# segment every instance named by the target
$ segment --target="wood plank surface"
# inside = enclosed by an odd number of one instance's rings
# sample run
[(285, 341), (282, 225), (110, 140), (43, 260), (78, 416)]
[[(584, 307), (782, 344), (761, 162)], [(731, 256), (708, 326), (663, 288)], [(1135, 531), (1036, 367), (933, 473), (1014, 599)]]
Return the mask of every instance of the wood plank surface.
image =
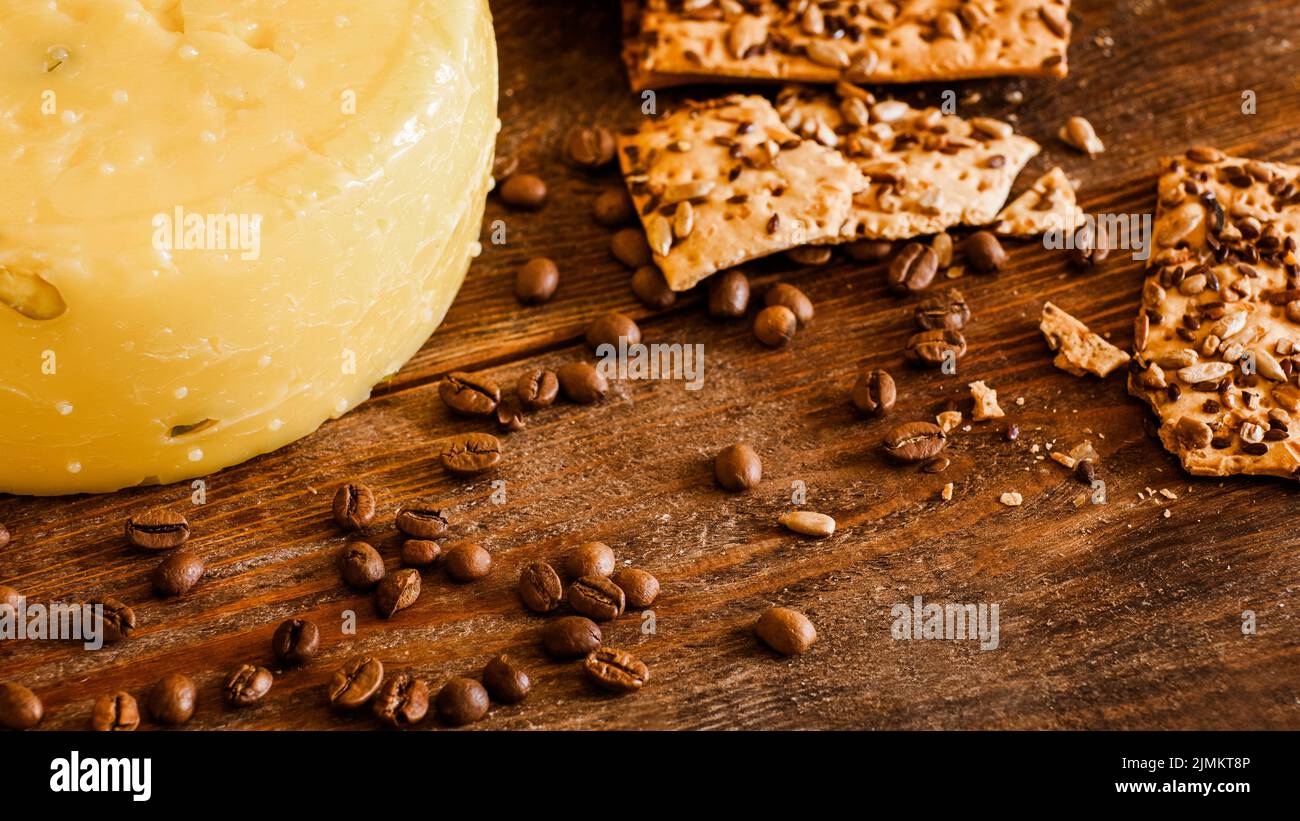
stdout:
[[(0, 517), (14, 536), (0, 554), (0, 581), (41, 602), (114, 595), (134, 606), (142, 626), (129, 640), (94, 653), (68, 643), (0, 643), (0, 678), (27, 683), (47, 704), (46, 728), (85, 729), (95, 698), (121, 688), (140, 695), (167, 671), (187, 672), (199, 684), (200, 706), (189, 728), (374, 728), (372, 718), (331, 713), (323, 689), (333, 669), (356, 653), (376, 653), (390, 669), (411, 668), (436, 686), (452, 675), (475, 675), (494, 654), (508, 651), (526, 665), (536, 685), (525, 704), (495, 708), (476, 728), (1300, 728), (1300, 536), (1294, 524), (1298, 487), (1283, 481), (1191, 478), (1143, 430), (1144, 406), (1127, 396), (1122, 379), (1076, 379), (1054, 368), (1036, 322), (1047, 298), (1127, 348), (1141, 284), (1141, 263), (1124, 258), (1083, 276), (1036, 242), (1013, 243), (1006, 271), (959, 281), (975, 314), (958, 375), (911, 371), (901, 360), (913, 304), (888, 295), (882, 269), (842, 261), (814, 270), (772, 259), (751, 267), (755, 283), (794, 282), (815, 301), (817, 317), (784, 351), (762, 349), (744, 322), (711, 322), (695, 294), (658, 313), (639, 306), (590, 211), (592, 196), (617, 178), (576, 172), (559, 161), (560, 137), (574, 121), (634, 124), (641, 115), (618, 58), (618, 3), (493, 0), (502, 69), (500, 148), (546, 178), (553, 193), (543, 212), (521, 215), (490, 201), (487, 220), (505, 220), (508, 244), (487, 244), (441, 329), (372, 400), (295, 445), (207, 478), (205, 504), (190, 505), (188, 484), (59, 499), (0, 498)], [(1152, 213), (1157, 158), (1200, 143), (1255, 157), (1300, 163), (1300, 66), (1293, 0), (1084, 2), (1076, 2), (1067, 81), (995, 80), (955, 84), (963, 114), (1008, 117), (1045, 149), (1020, 178), (1017, 192), (1055, 163), (1081, 181), (1080, 202), (1091, 213)], [(450, 416), (437, 399), (436, 381), (450, 370), (480, 371), (509, 385), (523, 369), (591, 358), (580, 337), (589, 318), (614, 307), (638, 318), (646, 341), (704, 344), (704, 388), (690, 392), (678, 381), (621, 381), (598, 406), (557, 404), (505, 438), (504, 500), (493, 501), (491, 479), (455, 480), (439, 468), (430, 443), (442, 435), (490, 427)], [(538, 639), (543, 620), (524, 611), (513, 590), (521, 567), (584, 540), (605, 540), (625, 563), (651, 570), (664, 585), (650, 632), (635, 613), (606, 627), (606, 643), (636, 652), (654, 671), (645, 690), (620, 699), (593, 691), (574, 664), (546, 660)], [(343, 540), (327, 513), (334, 487), (352, 477), (377, 489), (382, 513), (374, 545), (397, 567), (392, 515), (399, 504), (424, 498), (452, 511), (456, 535), (480, 539), (495, 557), (491, 577), (462, 586), (431, 570), (417, 605), (383, 622), (366, 597), (342, 586), (331, 560)], [(846, 398), (860, 368), (888, 367), (902, 395), (891, 419), (930, 418), (947, 400), (965, 400), (969, 380), (987, 380), (1023, 434), (1013, 443), (991, 422), (953, 435), (948, 471), (937, 476), (887, 464), (878, 447), (887, 422), (860, 420)], [(120, 530), (130, 512), (164, 502), (186, 510), (209, 572), (193, 593), (173, 602), (152, 597), (147, 577), (158, 559), (127, 548)], [(891, 638), (891, 605), (913, 600), (999, 605), (1000, 645), (984, 652), (972, 641), (898, 641)], [(803, 610), (821, 635), (807, 655), (783, 660), (758, 646), (750, 630), (758, 612), (774, 602)], [(313, 619), (323, 628), (323, 653), (305, 669), (278, 671), (268, 645), (277, 623), (295, 615)], [(764, 483), (745, 495), (725, 494), (712, 483), (711, 456), (736, 440), (751, 443), (764, 458)], [(1107, 503), (1075, 505), (1084, 488), (1044, 452), (1088, 439), (1099, 450)], [(233, 711), (219, 699), (224, 674), (246, 660), (277, 670), (275, 688), (260, 707)], [(512, 295), (514, 268), (537, 254), (558, 260), (564, 279), (548, 305), (522, 309)], [(776, 526), (797, 481), (807, 487), (807, 507), (834, 515), (840, 528), (830, 540), (800, 539)], [(1087, 115), (1108, 147), (1091, 161), (1054, 137), (1071, 114)], [(937, 102), (944, 84), (897, 90), (909, 101)], [(662, 91), (658, 108), (725, 87)], [(1258, 633), (1243, 635), (1243, 611), (1256, 613)], [(344, 612), (357, 613), (357, 634), (342, 634)], [(1018, 509), (997, 502), (1007, 490), (1024, 495)], [(1147, 489), (1170, 489), (1178, 498), (1138, 498)], [(946, 481), (956, 486), (950, 503), (938, 498)], [(1248, 90), (1258, 109), (1241, 111)]]

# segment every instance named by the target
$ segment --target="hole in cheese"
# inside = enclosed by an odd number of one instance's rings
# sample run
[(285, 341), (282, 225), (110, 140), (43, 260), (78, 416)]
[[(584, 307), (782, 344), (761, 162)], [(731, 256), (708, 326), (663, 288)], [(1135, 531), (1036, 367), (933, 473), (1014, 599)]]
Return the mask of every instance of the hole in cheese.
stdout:
[(67, 307), (60, 293), (56, 287), (35, 273), (14, 267), (0, 266), (0, 302), (28, 318), (40, 320), (54, 319), (64, 313)]
[(170, 438), (178, 438), (197, 433), (215, 426), (219, 420), (208, 418), (197, 422), (172, 426), (168, 434)]

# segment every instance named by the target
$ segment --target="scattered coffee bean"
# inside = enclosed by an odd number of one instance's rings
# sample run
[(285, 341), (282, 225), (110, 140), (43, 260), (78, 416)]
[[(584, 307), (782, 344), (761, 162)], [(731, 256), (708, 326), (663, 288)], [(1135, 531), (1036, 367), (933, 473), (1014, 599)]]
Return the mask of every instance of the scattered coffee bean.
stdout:
[(738, 269), (730, 269), (717, 274), (710, 280), (708, 295), (708, 313), (714, 318), (737, 318), (743, 316), (747, 309), (750, 296), (750, 284), (745, 274)]
[(590, 404), (601, 400), (608, 390), (608, 382), (603, 374), (593, 365), (583, 362), (562, 364), (556, 373), (562, 391), (567, 399), (578, 404)]
[(735, 444), (724, 449), (715, 457), (714, 466), (715, 477), (720, 486), (729, 491), (745, 491), (758, 485), (762, 477), (762, 464), (758, 454), (747, 444)]
[(814, 308), (810, 299), (797, 287), (784, 283), (777, 283), (768, 288), (764, 296), (766, 306), (784, 306), (794, 313), (800, 327), (808, 324), (814, 318)]
[(153, 589), (156, 594), (163, 597), (181, 596), (187, 593), (198, 583), (205, 571), (205, 563), (201, 557), (189, 550), (175, 552), (165, 559), (154, 569), (151, 579)]
[(836, 526), (835, 520), (827, 515), (810, 511), (791, 511), (782, 515), (779, 519), (779, 523), (795, 533), (817, 537), (828, 537), (834, 534)]
[(633, 319), (625, 314), (615, 311), (609, 311), (599, 316), (587, 326), (585, 337), (588, 345), (594, 350), (598, 350), (601, 345), (610, 345), (615, 352), (619, 350), (620, 340), (626, 340), (626, 346), (638, 344), (641, 339), (640, 329)]
[(615, 258), (629, 269), (635, 270), (652, 264), (653, 260), (650, 247), (643, 231), (638, 228), (624, 228), (614, 233), (611, 239), (611, 252)]
[(1089, 269), (1101, 266), (1109, 256), (1110, 242), (1106, 229), (1099, 222), (1093, 232), (1086, 232), (1085, 241), (1076, 243), (1069, 253), (1069, 260), (1076, 268)]
[(320, 635), (318, 627), (311, 621), (303, 619), (291, 619), (283, 622), (278, 626), (272, 638), (272, 651), (276, 658), (285, 665), (302, 665), (316, 656), (319, 650)]
[(848, 243), (842, 247), (847, 255), (854, 261), (866, 263), (878, 263), (890, 257), (893, 252), (893, 243), (889, 241), (864, 239)]
[(441, 689), (436, 698), (436, 704), (439, 717), (445, 723), (452, 726), (462, 726), (479, 720), (485, 716), (490, 706), (488, 692), (477, 680), (461, 677), (450, 679)]
[(753, 332), (760, 343), (770, 348), (776, 348), (784, 346), (793, 338), (798, 325), (798, 321), (793, 311), (782, 305), (773, 305), (764, 308), (757, 314), (753, 327)]
[(611, 576), (611, 580), (624, 591), (627, 609), (643, 609), (651, 606), (656, 599), (660, 591), (660, 585), (656, 577), (647, 571), (637, 568), (621, 568)]
[(336, 561), (341, 577), (346, 584), (354, 589), (367, 591), (372, 589), (384, 578), (385, 570), (383, 559), (378, 552), (368, 543), (358, 541), (349, 543), (339, 550)]
[(1096, 478), (1096, 472), (1094, 464), (1090, 459), (1084, 459), (1077, 462), (1075, 468), (1075, 477), (1083, 484), (1091, 486)]
[(508, 655), (499, 655), (488, 662), (483, 671), (483, 682), (492, 699), (505, 704), (512, 704), (524, 701), (531, 688), (531, 680), (527, 673), (514, 664), (513, 660)]
[(441, 442), (439, 456), (442, 465), (449, 472), (458, 476), (475, 476), (492, 468), (501, 460), (502, 450), (500, 440), (495, 436), (480, 432), (472, 432), (447, 438)]
[(922, 467), (923, 471), (930, 474), (936, 474), (941, 473), (949, 467), (951, 461), (945, 456), (937, 456), (925, 462)]
[(131, 516), (125, 526), (126, 537), (131, 544), (139, 548), (149, 550), (163, 550), (178, 547), (189, 539), (190, 533), (188, 521), (184, 515), (164, 508), (158, 508)]
[(375, 495), (367, 485), (356, 483), (347, 483), (338, 488), (333, 499), (332, 514), (335, 522), (342, 529), (350, 532), (364, 529), (373, 521), (376, 511)]
[(559, 606), (564, 596), (563, 585), (558, 575), (550, 565), (544, 562), (534, 562), (525, 567), (521, 574), (517, 589), (521, 600), (530, 610), (540, 613), (550, 612)]
[(396, 517), (396, 527), (403, 534), (414, 539), (431, 539), (447, 534), (449, 523), (447, 516), (440, 510), (423, 506), (401, 507)]
[(970, 318), (970, 310), (961, 292), (954, 288), (949, 288), (942, 294), (935, 294), (919, 302), (914, 310), (914, 318), (920, 328), (928, 330), (951, 330), (960, 331), (964, 329)]
[(120, 691), (110, 695), (101, 696), (92, 708), (91, 721), (91, 729), (98, 732), (131, 732), (136, 730), (140, 723), (140, 715), (136, 699), (128, 693)]
[(500, 388), (490, 380), (465, 373), (458, 372), (450, 374), (439, 383), (439, 395), (443, 403), (450, 409), (460, 414), (470, 416), (485, 416), (493, 413), (500, 398)]
[(634, 204), (626, 189), (621, 187), (607, 189), (597, 196), (593, 204), (593, 216), (596, 222), (604, 227), (615, 228), (630, 224), (636, 220), (636, 212)]
[(851, 396), (854, 406), (863, 414), (869, 417), (877, 417), (885, 415), (891, 411), (895, 405), (897, 397), (896, 387), (893, 379), (886, 371), (877, 369), (866, 372), (860, 375), (852, 390)]
[(155, 684), (149, 694), (147, 702), (149, 715), (158, 723), (170, 725), (180, 725), (185, 723), (192, 717), (196, 706), (197, 692), (193, 681), (185, 675), (172, 673), (165, 676)]
[(519, 161), (517, 156), (509, 154), (498, 154), (494, 159), (492, 174), (494, 181), (498, 187), (501, 184), (518, 170)]
[(936, 254), (939, 269), (946, 269), (951, 265), (954, 252), (954, 244), (952, 236), (945, 232), (940, 232), (933, 237), (929, 245)]
[(528, 305), (545, 303), (552, 298), (559, 284), (559, 271), (555, 263), (548, 258), (539, 257), (528, 260), (516, 273), (515, 294), (517, 299), (521, 304)]
[(371, 699), (378, 690), (384, 678), (383, 664), (377, 659), (369, 656), (358, 656), (350, 660), (335, 671), (327, 687), (328, 700), (334, 708), (342, 710), (352, 710), (362, 706)]
[(128, 638), (137, 626), (136, 616), (132, 608), (115, 598), (109, 597), (101, 600), (91, 601), (92, 606), (97, 605), (102, 606), (102, 616), (98, 621), (102, 638), (105, 643), (115, 643)]
[(964, 253), (971, 268), (980, 273), (992, 273), (1003, 267), (1007, 260), (1007, 255), (1001, 244), (995, 235), (987, 231), (978, 231), (966, 239), (963, 245)]
[(524, 173), (516, 173), (506, 178), (499, 189), (500, 198), (506, 204), (514, 208), (525, 210), (537, 210), (543, 207), (546, 201), (548, 192), (547, 187), (543, 180), (535, 175)]
[(43, 703), (35, 693), (25, 686), (14, 682), (0, 682), (0, 727), (11, 730), (26, 730), (37, 726), (43, 718), (44, 712)]
[(805, 615), (795, 610), (783, 607), (771, 607), (761, 614), (756, 624), (756, 633), (761, 640), (775, 651), (786, 656), (799, 654), (805, 651), (816, 641), (817, 635), (814, 626)]
[(616, 156), (617, 147), (614, 135), (610, 130), (601, 126), (593, 126), (575, 125), (568, 130), (565, 139), (565, 156), (569, 162), (581, 168), (594, 170), (609, 164)]
[(570, 585), (567, 596), (568, 603), (574, 611), (597, 621), (610, 621), (621, 615), (627, 603), (622, 589), (609, 579), (603, 576), (592, 575), (579, 578)]
[(809, 245), (791, 249), (785, 252), (785, 257), (796, 265), (813, 267), (824, 265), (830, 261), (833, 255), (832, 249), (828, 246), (813, 246)]
[(932, 249), (918, 242), (909, 242), (895, 257), (890, 267), (888, 280), (890, 289), (899, 295), (922, 290), (931, 284), (937, 271), (938, 257)]
[(491, 554), (476, 542), (458, 542), (447, 549), (444, 559), (444, 565), (448, 574), (453, 580), (463, 582), (475, 581), (486, 577), (491, 569)]
[(427, 714), (430, 699), (428, 683), (407, 671), (402, 671), (385, 680), (372, 700), (372, 712), (378, 720), (392, 727), (403, 728), (414, 726), (420, 723)]
[(564, 616), (548, 622), (543, 629), (542, 635), (544, 648), (548, 654), (557, 659), (569, 659), (583, 657), (601, 645), (602, 633), (599, 627), (590, 619), (580, 616)]
[(888, 431), (884, 439), (885, 454), (898, 461), (910, 463), (924, 462), (936, 456), (946, 446), (946, 437), (940, 428), (932, 423), (920, 421), (899, 424)]
[(430, 540), (416, 539), (408, 539), (403, 544), (400, 554), (401, 561), (404, 566), (414, 568), (426, 568), (435, 564), (441, 556), (441, 549), (438, 543)]
[(224, 683), (223, 690), (225, 700), (229, 705), (239, 707), (250, 706), (259, 702), (271, 690), (274, 680), (273, 674), (266, 668), (249, 664), (243, 664), (229, 674)]
[(583, 543), (571, 549), (565, 556), (564, 569), (569, 578), (574, 579), (590, 575), (607, 577), (614, 571), (616, 558), (614, 552), (607, 544), (597, 541)]
[(421, 580), (418, 570), (407, 568), (398, 570), (384, 577), (375, 589), (375, 604), (377, 612), (385, 619), (390, 618), (399, 611), (411, 606), (418, 600), (421, 590)]
[(658, 309), (665, 309), (674, 304), (677, 298), (677, 293), (671, 289), (663, 275), (658, 268), (649, 265), (637, 269), (632, 278), (631, 285), (633, 293), (642, 303), (651, 308)]
[(559, 383), (557, 375), (552, 371), (544, 369), (536, 369), (520, 375), (516, 383), (516, 393), (523, 407), (530, 410), (535, 410), (547, 407), (553, 403), (559, 391)]
[(589, 653), (584, 662), (584, 672), (589, 680), (597, 686), (608, 691), (618, 693), (628, 693), (640, 689), (650, 678), (649, 668), (636, 657), (625, 651), (609, 647), (600, 647)]
[(904, 353), (907, 360), (915, 365), (931, 368), (943, 367), (948, 361), (955, 362), (965, 355), (966, 349), (965, 339), (959, 330), (936, 329), (918, 332), (909, 338)]

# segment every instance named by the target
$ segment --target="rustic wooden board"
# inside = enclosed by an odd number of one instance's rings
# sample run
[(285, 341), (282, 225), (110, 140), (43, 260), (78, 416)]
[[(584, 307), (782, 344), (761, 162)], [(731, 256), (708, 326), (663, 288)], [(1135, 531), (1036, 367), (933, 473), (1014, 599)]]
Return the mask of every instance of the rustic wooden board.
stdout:
[[(589, 211), (590, 196), (613, 179), (573, 173), (558, 161), (558, 140), (575, 119), (631, 124), (640, 115), (618, 60), (616, 3), (494, 1), (502, 61), (502, 147), (548, 178), (554, 196), (540, 215), (509, 214), (493, 201), (487, 218), (507, 220), (510, 243), (486, 248), (441, 330), (373, 400), (296, 445), (208, 478), (206, 505), (190, 506), (188, 485), (61, 499), (0, 498), (0, 515), (15, 537), (0, 556), (0, 579), (39, 602), (115, 594), (134, 606), (143, 625), (129, 641), (97, 653), (35, 641), (0, 645), (0, 678), (26, 682), (46, 700), (48, 728), (85, 728), (94, 698), (120, 688), (140, 694), (166, 671), (186, 671), (200, 684), (200, 706), (191, 728), (369, 728), (369, 717), (338, 717), (325, 708), (324, 683), (335, 666), (358, 652), (377, 653), (390, 668), (410, 667), (434, 681), (477, 672), (492, 655), (507, 650), (525, 662), (537, 685), (524, 705), (494, 708), (482, 728), (1300, 728), (1300, 540), (1291, 521), (1298, 488), (1282, 481), (1190, 479), (1142, 428), (1143, 407), (1126, 395), (1121, 378), (1077, 380), (1053, 368), (1035, 321), (1047, 298), (1127, 346), (1141, 281), (1139, 263), (1123, 259), (1088, 277), (1067, 272), (1060, 257), (1030, 242), (1014, 246), (1008, 271), (960, 282), (976, 314), (959, 376), (911, 372), (901, 362), (911, 306), (886, 294), (881, 270), (845, 263), (808, 271), (777, 262), (754, 266), (757, 282), (793, 281), (816, 301), (817, 320), (784, 352), (762, 350), (743, 323), (710, 322), (695, 295), (656, 315), (638, 306)], [(1082, 182), (1081, 202), (1090, 212), (1151, 212), (1156, 158), (1200, 142), (1267, 159), (1300, 161), (1300, 55), (1286, 37), (1295, 19), (1291, 0), (1079, 2), (1066, 82), (999, 80), (954, 85), (983, 98), (959, 111), (1010, 117), (1046, 147), (1017, 188), (1058, 162)], [(533, 416), (527, 430), (508, 436), (504, 504), (492, 503), (490, 481), (453, 481), (436, 466), (429, 443), (438, 436), (485, 426), (449, 417), (436, 398), (436, 380), (452, 369), (481, 370), (507, 383), (524, 368), (584, 358), (583, 323), (603, 308), (623, 308), (640, 319), (646, 340), (706, 345), (705, 389), (689, 393), (680, 382), (621, 382), (599, 407), (559, 406)], [(652, 666), (654, 679), (640, 694), (619, 699), (594, 693), (571, 664), (548, 662), (537, 648), (541, 619), (525, 614), (513, 592), (520, 567), (591, 538), (609, 542), (623, 561), (652, 570), (664, 584), (652, 635), (631, 615), (606, 629), (608, 643), (632, 649)], [(343, 540), (328, 521), (329, 494), (346, 477), (359, 477), (379, 490), (384, 525), (375, 543), (396, 566), (391, 514), (402, 501), (426, 497), (454, 510), (458, 533), (482, 539), (494, 553), (495, 572), (481, 584), (461, 586), (432, 571), (419, 604), (386, 623), (337, 579), (330, 557)], [(949, 471), (937, 477), (885, 464), (877, 449), (884, 424), (857, 419), (845, 395), (862, 365), (891, 368), (903, 392), (894, 419), (927, 417), (975, 378), (990, 382), (1024, 433), (1012, 444), (991, 424), (954, 437)], [(181, 601), (154, 600), (146, 579), (157, 559), (129, 551), (119, 533), (129, 512), (163, 502), (186, 508), (210, 571), (200, 587)], [(260, 708), (233, 712), (220, 704), (220, 680), (238, 662), (270, 663), (269, 635), (289, 616), (314, 618), (326, 636), (322, 657), (305, 669), (285, 672)], [(998, 603), (1001, 647), (984, 653), (972, 642), (891, 640), (890, 606), (919, 595), (928, 601)], [(806, 656), (785, 661), (758, 647), (749, 630), (758, 611), (775, 602), (808, 612), (822, 638)], [(1083, 487), (1031, 446), (1086, 440), (1100, 450), (1109, 503), (1075, 507)], [(725, 495), (711, 483), (711, 454), (741, 439), (764, 455), (765, 483), (748, 495)], [(539, 253), (559, 260), (565, 278), (552, 304), (521, 310), (510, 293), (516, 264)], [(809, 507), (835, 515), (841, 528), (829, 541), (796, 539), (775, 526), (797, 480), (806, 483)], [(1109, 148), (1094, 162), (1068, 151), (1053, 134), (1075, 112), (1089, 116)], [(907, 89), (908, 99), (937, 101), (941, 86)], [(1024, 494), (1024, 506), (1009, 510), (996, 500), (1010, 489)], [(358, 634), (341, 636), (342, 611), (358, 613)], [(1171, 488), (1179, 498), (1138, 500), (1144, 488)], [(660, 93), (659, 106), (717, 88)], [(1257, 613), (1258, 635), (1242, 635), (1244, 610)], [(1255, 92), (1257, 114), (1241, 113), (1245, 90)], [(951, 503), (937, 498), (945, 481), (957, 484)]]

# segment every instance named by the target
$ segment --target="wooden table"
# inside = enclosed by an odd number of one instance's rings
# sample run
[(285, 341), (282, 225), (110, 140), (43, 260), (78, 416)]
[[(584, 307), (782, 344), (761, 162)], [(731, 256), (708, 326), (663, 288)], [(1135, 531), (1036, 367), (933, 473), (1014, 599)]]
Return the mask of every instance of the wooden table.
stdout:
[[(752, 266), (755, 283), (794, 282), (814, 299), (817, 319), (782, 352), (760, 348), (746, 322), (711, 322), (696, 294), (657, 314), (639, 306), (590, 211), (592, 196), (617, 179), (574, 172), (559, 162), (559, 139), (573, 121), (637, 122), (640, 99), (629, 91), (618, 56), (616, 2), (494, 1), (502, 65), (501, 148), (547, 178), (553, 195), (541, 214), (510, 213), (491, 201), (487, 220), (506, 220), (509, 244), (486, 246), (445, 323), (410, 363), (361, 407), (295, 445), (208, 478), (205, 505), (190, 506), (188, 484), (61, 499), (0, 498), (0, 515), (15, 537), (0, 556), (0, 580), (43, 602), (114, 594), (134, 606), (142, 626), (128, 641), (96, 653), (68, 644), (12, 642), (0, 647), (0, 677), (29, 684), (47, 703), (46, 728), (85, 728), (94, 698), (120, 688), (139, 694), (167, 671), (185, 671), (200, 685), (200, 705), (191, 728), (371, 728), (371, 718), (336, 716), (325, 705), (324, 684), (338, 663), (363, 651), (432, 680), (477, 673), (492, 655), (510, 651), (531, 671), (536, 687), (524, 705), (494, 708), (480, 728), (1300, 728), (1300, 537), (1293, 522), (1298, 488), (1283, 481), (1190, 479), (1143, 429), (1144, 407), (1126, 394), (1123, 379), (1076, 379), (1054, 368), (1036, 323), (1047, 298), (1127, 347), (1141, 283), (1140, 263), (1123, 258), (1088, 276), (1067, 271), (1061, 256), (1032, 242), (1011, 246), (1012, 264), (999, 275), (960, 280), (975, 316), (958, 376), (908, 370), (901, 357), (912, 305), (887, 294), (882, 269), (844, 262), (802, 271), (780, 260)], [(1292, 0), (1095, 2), (1077, 2), (1067, 81), (1000, 80), (952, 84), (967, 101), (958, 112), (1012, 118), (1045, 149), (1021, 177), (1017, 192), (1055, 163), (1081, 181), (1081, 203), (1091, 212), (1152, 212), (1157, 157), (1202, 143), (1265, 159), (1300, 161), (1300, 76)], [(450, 417), (437, 399), (436, 382), (450, 370), (479, 371), (509, 385), (521, 370), (591, 357), (580, 340), (586, 321), (611, 307), (636, 316), (648, 341), (704, 344), (705, 387), (692, 393), (675, 381), (619, 382), (599, 406), (555, 405), (506, 438), (503, 501), (489, 480), (457, 481), (438, 468), (429, 443), (441, 435), (490, 427)], [(614, 699), (591, 690), (574, 664), (549, 662), (538, 648), (542, 620), (523, 611), (513, 590), (521, 567), (586, 539), (609, 542), (623, 562), (652, 570), (664, 584), (652, 625), (633, 613), (606, 628), (607, 643), (633, 650), (653, 668), (653, 681), (638, 695)], [(380, 496), (382, 526), (373, 543), (397, 566), (392, 514), (399, 503), (424, 497), (452, 510), (458, 535), (482, 540), (494, 553), (494, 573), (480, 584), (457, 585), (430, 571), (419, 603), (386, 622), (338, 579), (331, 557), (344, 540), (328, 519), (332, 490), (350, 476), (372, 484)], [(898, 376), (901, 398), (893, 419), (928, 418), (947, 400), (965, 400), (969, 380), (987, 380), (1023, 433), (1012, 443), (995, 422), (954, 434), (948, 471), (936, 476), (888, 465), (877, 447), (886, 423), (862, 421), (846, 399), (861, 367), (886, 367)], [(209, 573), (196, 590), (179, 602), (153, 599), (147, 578), (157, 559), (126, 548), (120, 530), (130, 512), (164, 502), (187, 510)], [(324, 633), (323, 655), (305, 669), (284, 671), (260, 708), (232, 711), (218, 697), (225, 672), (244, 660), (270, 665), (269, 636), (283, 618), (314, 618)], [(983, 652), (973, 641), (894, 641), (890, 606), (917, 596), (928, 602), (999, 604), (1000, 647)], [(804, 610), (821, 637), (805, 656), (784, 661), (758, 646), (750, 629), (758, 612), (775, 602)], [(714, 487), (710, 459), (723, 446), (743, 439), (762, 453), (765, 479), (757, 491), (733, 496)], [(550, 305), (522, 309), (511, 294), (515, 267), (536, 254), (558, 260), (563, 284)], [(1108, 503), (1075, 505), (1084, 488), (1045, 453), (1086, 440), (1099, 450)], [(798, 481), (806, 486), (807, 507), (834, 515), (840, 528), (830, 540), (799, 539), (776, 525)], [(1086, 114), (1107, 144), (1095, 161), (1066, 149), (1054, 133), (1069, 115)], [(661, 111), (687, 95), (720, 93), (701, 88), (659, 94)], [(901, 91), (909, 100), (938, 101), (939, 85)], [(344, 611), (357, 613), (357, 635), (341, 634)], [(1254, 611), (1258, 633), (1243, 635), (1243, 611)], [(1005, 491), (1024, 494), (1018, 509), (998, 504)], [(1242, 114), (1243, 92), (1253, 92), (1258, 113)]]

